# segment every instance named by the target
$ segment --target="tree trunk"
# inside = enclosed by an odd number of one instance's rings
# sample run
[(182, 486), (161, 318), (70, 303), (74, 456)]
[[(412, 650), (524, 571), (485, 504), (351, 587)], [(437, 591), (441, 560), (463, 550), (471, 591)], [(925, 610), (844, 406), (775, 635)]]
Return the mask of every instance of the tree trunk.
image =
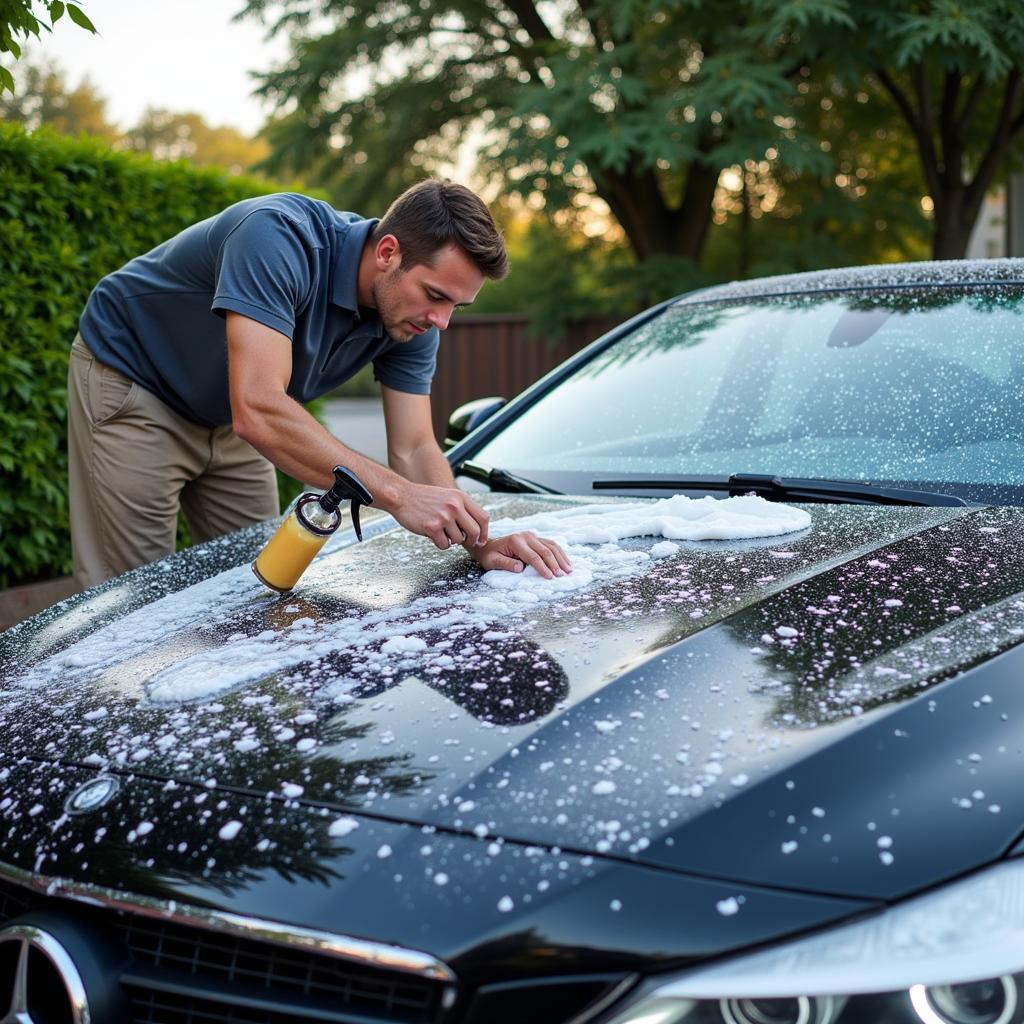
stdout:
[(685, 258), (698, 263), (702, 257), (713, 213), (712, 204), (719, 173), (718, 169), (694, 163), (688, 171), (682, 202), (678, 208), (669, 207), (664, 200), (656, 175), (651, 170), (620, 172), (604, 170), (591, 172), (598, 195), (605, 201), (622, 228), (638, 261), (642, 262), (656, 255), (667, 255)]
[[(966, 173), (969, 136), (979, 103), (992, 86), (979, 72), (968, 90), (964, 74), (950, 71), (945, 75), (938, 121), (933, 115), (935, 106), (928, 92), (929, 78), (926, 66), (920, 61), (913, 68), (913, 89), (906, 89), (883, 68), (875, 68), (875, 74), (892, 97), (913, 132), (927, 189), (934, 203), (933, 259), (959, 259), (965, 256), (971, 233), (981, 210), (985, 194), (991, 187), (1014, 142), (1024, 131), (1024, 108), (1017, 109), (1024, 90), (1024, 70), (1014, 67), (1007, 76), (995, 125), (979, 149), (973, 178)], [(967, 98), (962, 104), (959, 98), (966, 90)], [(916, 95), (916, 105), (911, 99), (911, 91)]]
[(713, 216), (713, 201), (720, 172), (718, 167), (700, 163), (691, 163), (687, 178), (683, 199), (679, 209), (677, 254), (690, 259), (696, 264), (702, 258)]
[(955, 215), (960, 211), (954, 210), (952, 215), (940, 220), (936, 217), (933, 239), (932, 258), (937, 260), (950, 259), (963, 259), (966, 254), (971, 232), (973, 225), (963, 223), (960, 217)]

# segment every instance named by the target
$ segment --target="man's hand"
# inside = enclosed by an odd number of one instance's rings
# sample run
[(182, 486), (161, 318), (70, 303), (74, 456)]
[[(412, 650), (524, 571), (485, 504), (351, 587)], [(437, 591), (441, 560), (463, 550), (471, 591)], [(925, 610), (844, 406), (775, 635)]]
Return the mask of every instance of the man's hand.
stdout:
[(542, 578), (549, 579), (566, 575), (572, 571), (571, 563), (559, 546), (552, 541), (541, 538), (530, 532), (520, 532), (492, 539), (479, 547), (466, 547), (484, 570), (499, 569), (518, 573), (531, 565)]
[(395, 505), (387, 509), (401, 525), (412, 532), (429, 538), (439, 549), (444, 550), (456, 544), (463, 544), (472, 552), (488, 541), (488, 514), (466, 493), (454, 486), (450, 487), (406, 483), (401, 488), (399, 499)]

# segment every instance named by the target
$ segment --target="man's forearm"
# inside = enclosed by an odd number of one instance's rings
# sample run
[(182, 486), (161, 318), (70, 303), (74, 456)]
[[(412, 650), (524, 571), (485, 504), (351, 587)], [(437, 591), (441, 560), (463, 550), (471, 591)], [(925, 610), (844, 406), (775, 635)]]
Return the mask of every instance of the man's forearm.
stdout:
[[(290, 398), (284, 396), (270, 407), (262, 409), (259, 421), (250, 426), (240, 435), (262, 454), (285, 472), (297, 479), (326, 489), (334, 482), (331, 470), (336, 465), (343, 465), (352, 470), (364, 483), (374, 496), (374, 505), (391, 512), (400, 501), (402, 481), (398, 474), (350, 448), (336, 438), (299, 404)], [(447, 477), (451, 481), (450, 469)]]
[[(390, 513), (407, 530), (429, 538), (442, 551), (466, 538), (481, 543), (487, 539), (487, 513), (466, 494), (451, 485), (451, 475), (439, 454), (415, 460), (430, 479), (444, 479), (444, 486), (414, 483), (353, 450), (334, 437), (286, 393), (292, 369), (290, 339), (271, 328), (238, 314), (227, 314), (227, 339), (229, 370), (229, 392), (234, 432), (287, 473), (325, 489), (333, 482), (331, 468), (343, 464), (357, 474), (373, 494), (373, 505)], [(417, 419), (421, 422), (401, 445), (415, 452), (424, 442), (433, 441), (429, 421), (429, 400), (419, 395)], [(390, 435), (393, 428), (388, 416), (389, 403), (394, 417), (393, 392), (385, 388), (385, 417)]]
[(389, 464), (393, 470), (407, 480), (417, 483), (443, 487), (455, 487), (454, 477), (449, 463), (435, 441), (432, 439), (406, 454), (399, 454), (389, 449)]

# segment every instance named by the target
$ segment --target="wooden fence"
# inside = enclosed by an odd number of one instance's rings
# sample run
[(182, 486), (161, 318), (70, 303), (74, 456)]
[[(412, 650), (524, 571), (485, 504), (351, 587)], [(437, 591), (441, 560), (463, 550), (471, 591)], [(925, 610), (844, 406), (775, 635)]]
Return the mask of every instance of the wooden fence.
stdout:
[(435, 435), (443, 441), (448, 417), (456, 407), (473, 399), (492, 396), (513, 397), (557, 365), (626, 318), (591, 318), (570, 324), (557, 344), (531, 334), (529, 316), (514, 314), (462, 314), (455, 317), (441, 338), (437, 369), (433, 382), (432, 401)]

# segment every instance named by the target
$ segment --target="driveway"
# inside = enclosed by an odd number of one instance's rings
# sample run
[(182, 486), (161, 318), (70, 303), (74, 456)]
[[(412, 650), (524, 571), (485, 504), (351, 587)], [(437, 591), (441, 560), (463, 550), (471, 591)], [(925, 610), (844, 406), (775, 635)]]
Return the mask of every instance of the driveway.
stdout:
[(387, 453), (382, 404), (380, 398), (331, 398), (325, 403), (324, 421), (329, 431), (349, 447), (383, 464), (387, 465)]

